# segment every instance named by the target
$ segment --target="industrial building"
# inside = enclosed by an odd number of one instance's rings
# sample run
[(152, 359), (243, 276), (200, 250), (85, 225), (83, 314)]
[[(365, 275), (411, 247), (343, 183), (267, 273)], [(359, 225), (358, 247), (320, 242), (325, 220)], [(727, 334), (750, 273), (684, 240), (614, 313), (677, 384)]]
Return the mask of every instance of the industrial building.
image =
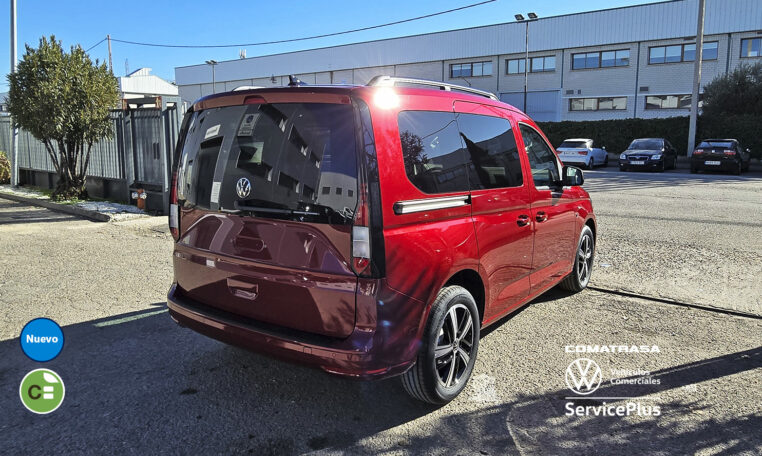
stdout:
[[(219, 62), (215, 65), (201, 64), (175, 68), (175, 76), (180, 95), (184, 101), (191, 102), (205, 95), (247, 85), (271, 87), (285, 85), (290, 73), (309, 84), (365, 84), (374, 76), (382, 74), (440, 80), (493, 92), (503, 100), (523, 110), (525, 73), (527, 78), (527, 111), (534, 119), (546, 121), (668, 117), (688, 114), (694, 65), (698, 0), (677, 0), (657, 3), (587, 12), (411, 36)], [(704, 84), (745, 62), (752, 63), (762, 60), (762, 0), (706, 0), (702, 80)], [(529, 64), (525, 65), (525, 37), (528, 41)], [(506, 11), (506, 18), (522, 11)]]

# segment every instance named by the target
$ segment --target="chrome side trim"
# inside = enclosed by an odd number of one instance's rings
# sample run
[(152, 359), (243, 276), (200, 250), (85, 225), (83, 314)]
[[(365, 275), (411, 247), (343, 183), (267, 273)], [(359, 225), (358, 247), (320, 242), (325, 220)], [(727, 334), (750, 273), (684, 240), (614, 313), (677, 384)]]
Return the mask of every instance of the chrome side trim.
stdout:
[(397, 215), (441, 209), (458, 207), (470, 204), (470, 195), (459, 195), (457, 196), (429, 198), (422, 199), (396, 202), (393, 207), (394, 211)]

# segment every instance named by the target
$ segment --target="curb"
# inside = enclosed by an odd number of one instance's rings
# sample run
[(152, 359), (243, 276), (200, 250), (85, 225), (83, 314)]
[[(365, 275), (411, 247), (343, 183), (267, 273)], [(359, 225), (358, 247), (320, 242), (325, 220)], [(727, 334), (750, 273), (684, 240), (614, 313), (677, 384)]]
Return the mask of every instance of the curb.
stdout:
[(43, 199), (29, 198), (7, 193), (0, 192), (0, 198), (42, 207), (52, 210), (82, 217), (99, 222), (108, 222), (113, 218), (109, 215), (98, 212), (80, 208), (75, 206), (59, 204)]

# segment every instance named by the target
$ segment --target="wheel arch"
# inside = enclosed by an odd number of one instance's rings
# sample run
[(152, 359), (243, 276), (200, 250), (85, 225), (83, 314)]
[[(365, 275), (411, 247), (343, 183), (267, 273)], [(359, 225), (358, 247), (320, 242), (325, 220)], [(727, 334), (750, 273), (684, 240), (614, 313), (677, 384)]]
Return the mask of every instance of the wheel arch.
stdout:
[(479, 312), (480, 323), (484, 322), (485, 307), (486, 303), (486, 290), (484, 282), (478, 272), (473, 269), (467, 268), (454, 273), (443, 285), (440, 289), (452, 285), (457, 285), (466, 289), (473, 297)]

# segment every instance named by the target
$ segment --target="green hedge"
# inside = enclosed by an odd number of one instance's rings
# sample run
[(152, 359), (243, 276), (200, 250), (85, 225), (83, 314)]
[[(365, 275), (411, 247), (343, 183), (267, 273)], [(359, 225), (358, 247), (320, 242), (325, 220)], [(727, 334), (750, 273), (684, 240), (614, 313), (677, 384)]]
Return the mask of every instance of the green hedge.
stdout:
[[(564, 140), (570, 138), (592, 138), (597, 145), (604, 146), (610, 152), (618, 153), (623, 152), (633, 139), (649, 137), (663, 137), (670, 141), (682, 156), (686, 154), (689, 121), (689, 117), (671, 117), (656, 119), (640, 119), (634, 118), (610, 120), (586, 121), (540, 122), (538, 124), (554, 146), (558, 146)], [(719, 118), (699, 118), (697, 139), (716, 137), (738, 139), (746, 147), (751, 149), (753, 158), (762, 158), (762, 136), (759, 131), (762, 127), (762, 116), (739, 115)]]
[(6, 184), (10, 182), (10, 173), (11, 169), (10, 167), (10, 163), (4, 151), (0, 151), (0, 184)]

